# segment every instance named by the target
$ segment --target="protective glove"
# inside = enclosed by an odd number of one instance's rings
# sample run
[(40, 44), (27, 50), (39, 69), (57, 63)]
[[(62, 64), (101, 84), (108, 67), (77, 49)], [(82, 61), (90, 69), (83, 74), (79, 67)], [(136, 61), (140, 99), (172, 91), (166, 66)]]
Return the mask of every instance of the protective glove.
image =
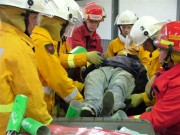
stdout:
[(108, 58), (109, 57), (108, 53), (104, 53), (101, 55), (105, 58)]
[(127, 97), (127, 99), (131, 99), (131, 103), (130, 107), (136, 107), (140, 105), (143, 101), (143, 97), (141, 93), (139, 94), (133, 94)]
[(73, 81), (73, 83), (80, 93), (83, 89), (84, 87), (84, 84), (80, 82), (76, 81)]
[(127, 56), (128, 52), (126, 50), (122, 50), (118, 52), (117, 55), (123, 55)]
[(153, 97), (152, 92), (153, 92), (152, 89), (152, 85), (154, 81), (155, 77), (156, 78), (155, 74), (154, 77), (153, 75), (147, 84), (146, 83), (145, 91), (150, 100), (152, 100)]
[(96, 65), (101, 65), (99, 64), (103, 63), (103, 57), (99, 55), (97, 51), (93, 51), (91, 52), (87, 52), (87, 58), (88, 62), (89, 62)]

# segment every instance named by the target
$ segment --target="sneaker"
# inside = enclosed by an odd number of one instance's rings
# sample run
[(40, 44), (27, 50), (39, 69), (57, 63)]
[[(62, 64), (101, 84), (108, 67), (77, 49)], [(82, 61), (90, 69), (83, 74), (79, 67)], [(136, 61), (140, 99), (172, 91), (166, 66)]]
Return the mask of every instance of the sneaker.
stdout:
[(113, 112), (114, 102), (114, 95), (111, 91), (107, 91), (104, 95), (103, 97), (102, 104), (102, 109), (99, 116), (102, 117), (106, 117), (111, 116), (112, 112)]
[(81, 110), (80, 117), (96, 117), (95, 113), (93, 109), (87, 106), (83, 106)]

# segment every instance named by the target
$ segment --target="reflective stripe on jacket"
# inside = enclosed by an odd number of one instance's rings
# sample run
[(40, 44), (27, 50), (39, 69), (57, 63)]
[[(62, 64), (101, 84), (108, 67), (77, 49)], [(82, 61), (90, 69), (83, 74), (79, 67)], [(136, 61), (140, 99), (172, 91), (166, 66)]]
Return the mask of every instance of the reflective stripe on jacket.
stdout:
[(85, 53), (77, 54), (73, 55), (75, 54), (67, 54), (73, 49), (71, 49), (69, 44), (67, 41), (65, 42), (61, 45), (60, 46), (60, 61), (61, 65), (65, 68), (72, 68), (86, 66), (87, 64), (87, 54)]
[(0, 113), (9, 112), (11, 112), (13, 107), (14, 102), (4, 105), (2, 103), (0, 106)]

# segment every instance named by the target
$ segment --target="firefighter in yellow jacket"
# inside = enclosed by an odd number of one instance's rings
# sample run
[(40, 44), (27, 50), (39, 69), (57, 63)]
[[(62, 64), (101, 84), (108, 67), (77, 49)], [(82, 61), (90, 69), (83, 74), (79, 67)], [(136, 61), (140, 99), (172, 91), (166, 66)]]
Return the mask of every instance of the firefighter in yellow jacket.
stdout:
[[(71, 13), (69, 11), (70, 7), (67, 7), (66, 1), (61, 1), (55, 0), (54, 12), (54, 16), (51, 18), (45, 16), (41, 16), (40, 22), (40, 26), (35, 27), (32, 34), (32, 38), (36, 43), (35, 50), (35, 54), (37, 62), (38, 67), (43, 85), (44, 86), (48, 87), (55, 91), (64, 101), (68, 103), (72, 100), (76, 100), (83, 101), (83, 97), (82, 96), (75, 85), (73, 84), (74, 82), (70, 78), (69, 79), (66, 71), (64, 68), (81, 66), (86, 65), (87, 61), (89, 61), (93, 63), (98, 64), (102, 62), (102, 58), (96, 53), (98, 52), (91, 52), (73, 55), (74, 54), (63, 54), (62, 59), (60, 58), (61, 56), (60, 52), (61, 44), (62, 46), (65, 42), (64, 34), (65, 36), (67, 31), (66, 27), (69, 28), (68, 23), (72, 24), (73, 17)], [(48, 105), (48, 109), (50, 113), (52, 113), (52, 109), (54, 102), (54, 98), (45, 98)], [(51, 95), (47, 94), (47, 97)], [(53, 2), (52, 5), (53, 7)]]
[(27, 11), (32, 10), (39, 12), (44, 8), (40, 6), (43, 4), (40, 0), (36, 1), (28, 0), (23, 0), (20, 2), (16, 0), (6, 0), (0, 2), (0, 62), (0, 94), (1, 92), (0, 101), (0, 134), (3, 135), (5, 134), (9, 118), (12, 110), (14, 99), (17, 94), (22, 94), (28, 97), (28, 102), (25, 117), (30, 117), (36, 120), (45, 124), (49, 124), (52, 120), (52, 118), (49, 114), (47, 110), (47, 106), (43, 99), (44, 93), (43, 95), (43, 90), (42, 85), (39, 79), (37, 68), (35, 63), (34, 54), (32, 50), (34, 43), (29, 37), (24, 34), (25, 30), (25, 25), (23, 13), (24, 15)]
[(107, 56), (110, 57), (116, 56), (117, 54), (121, 52), (122, 53), (124, 52), (122, 51), (126, 48), (131, 51), (132, 54), (136, 53), (136, 51), (137, 51), (135, 46), (133, 43), (133, 47), (129, 48), (128, 49), (125, 45), (126, 37), (130, 32), (133, 25), (138, 19), (138, 18), (135, 14), (134, 12), (127, 10), (126, 10), (116, 17), (115, 24), (116, 25), (117, 25), (120, 32), (120, 35), (115, 39), (111, 41), (107, 49)]
[[(162, 23), (158, 23), (160, 22), (154, 18), (150, 16), (143, 16), (135, 23), (131, 30), (130, 35), (131, 39), (134, 41), (137, 46), (142, 45), (140, 49), (139, 50), (139, 54), (138, 54), (140, 58), (142, 63), (146, 66), (148, 72), (149, 78), (151, 78), (150, 82), (147, 84), (146, 88), (146, 92), (149, 92), (151, 88), (152, 82), (153, 82), (155, 77), (154, 76), (156, 72), (161, 66), (160, 62), (159, 61), (159, 52), (157, 48), (153, 43), (156, 38), (157, 40), (158, 33), (162, 25)], [(136, 107), (143, 102), (145, 102), (146, 105), (154, 105), (152, 104), (156, 101), (154, 100), (151, 101), (145, 92), (144, 93), (138, 94), (134, 94), (129, 97), (129, 98), (133, 100), (131, 101), (132, 107)]]

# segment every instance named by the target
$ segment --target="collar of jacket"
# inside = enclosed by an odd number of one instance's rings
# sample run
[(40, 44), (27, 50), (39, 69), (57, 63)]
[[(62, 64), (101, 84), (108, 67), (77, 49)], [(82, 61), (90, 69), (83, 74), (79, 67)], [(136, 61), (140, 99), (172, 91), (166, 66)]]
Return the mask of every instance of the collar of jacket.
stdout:
[(23, 40), (32, 48), (34, 47), (34, 43), (32, 39), (30, 38), (24, 33), (12, 25), (8, 24), (9, 23), (0, 22), (0, 31), (8, 32), (18, 36), (19, 37)]
[(158, 58), (160, 54), (158, 50), (159, 49), (154, 50), (152, 53), (152, 57), (151, 58), (152, 60), (157, 58), (157, 56)]
[(44, 38), (46, 40), (50, 40), (48, 41), (54, 45), (57, 45), (59, 43), (57, 41), (53, 40), (49, 32), (47, 32), (49, 31), (44, 28), (37, 26), (36, 25), (32, 32), (32, 36), (33, 40), (38, 40), (40, 37), (41, 39)]
[[(90, 36), (90, 33), (86, 27), (85, 24), (83, 24), (80, 26), (82, 29), (84, 37), (85, 36)], [(92, 35), (92, 38), (95, 33), (96, 35), (96, 31), (94, 31)]]
[[(160, 54), (158, 50), (159, 49), (154, 50), (152, 53), (152, 57), (150, 58), (149, 56), (148, 58), (152, 60), (157, 58), (157, 56), (158, 58)], [(143, 50), (145, 49), (141, 46), (139, 46), (139, 51), (142, 52), (144, 53), (142, 54), (147, 53), (148, 56), (150, 55), (150, 52), (146, 50)]]

